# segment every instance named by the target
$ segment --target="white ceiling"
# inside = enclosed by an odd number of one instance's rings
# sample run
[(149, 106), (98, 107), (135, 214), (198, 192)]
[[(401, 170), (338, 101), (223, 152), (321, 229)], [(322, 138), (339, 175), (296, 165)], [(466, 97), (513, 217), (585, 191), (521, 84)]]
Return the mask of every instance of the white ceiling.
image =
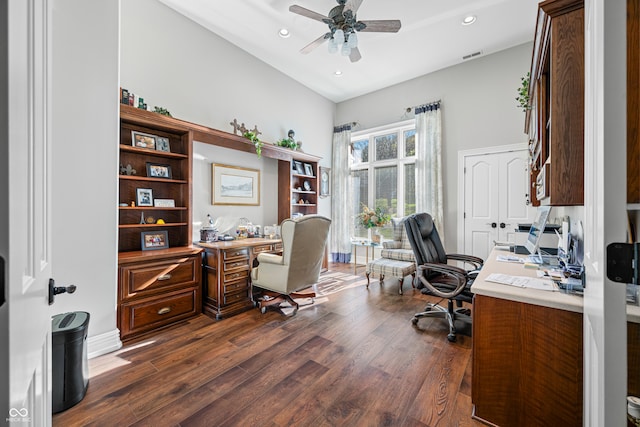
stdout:
[[(538, 0), (364, 0), (357, 13), (357, 20), (399, 19), (403, 26), (398, 33), (359, 33), (358, 45), (363, 59), (352, 64), (348, 57), (327, 53), (327, 42), (304, 56), (299, 50), (328, 31), (327, 24), (289, 12), (289, 6), (295, 4), (326, 16), (337, 3), (333, 0), (159, 0), (163, 3), (318, 93), (335, 102), (339, 102), (463, 62), (463, 56), (482, 51), (477, 58), (530, 41), (534, 35)], [(477, 15), (477, 22), (464, 27), (460, 22), (467, 15)], [(291, 37), (281, 38), (277, 32), (284, 27), (290, 31)], [(336, 69), (342, 71), (340, 78), (335, 76)]]

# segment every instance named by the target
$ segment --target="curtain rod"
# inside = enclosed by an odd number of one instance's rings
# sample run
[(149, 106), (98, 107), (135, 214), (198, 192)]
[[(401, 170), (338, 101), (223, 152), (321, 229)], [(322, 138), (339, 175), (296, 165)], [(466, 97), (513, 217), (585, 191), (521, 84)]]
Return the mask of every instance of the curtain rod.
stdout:
[(411, 107), (407, 107), (405, 110), (406, 113), (410, 113), (413, 110), (417, 108), (432, 106), (441, 104), (441, 99), (438, 99), (438, 100), (418, 105)]
[(343, 124), (337, 125), (334, 126), (334, 130), (335, 129), (346, 127), (354, 128), (360, 124), (359, 122), (354, 121), (352, 122), (348, 122)]

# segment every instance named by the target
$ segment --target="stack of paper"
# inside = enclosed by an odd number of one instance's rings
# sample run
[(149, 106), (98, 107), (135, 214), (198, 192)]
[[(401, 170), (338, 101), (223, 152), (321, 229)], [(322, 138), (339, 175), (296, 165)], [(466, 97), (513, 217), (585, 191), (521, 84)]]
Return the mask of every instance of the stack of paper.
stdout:
[(550, 280), (546, 280), (524, 276), (514, 276), (496, 273), (492, 273), (484, 280), (491, 282), (524, 288), (535, 289), (550, 291), (557, 291), (558, 289), (556, 285)]

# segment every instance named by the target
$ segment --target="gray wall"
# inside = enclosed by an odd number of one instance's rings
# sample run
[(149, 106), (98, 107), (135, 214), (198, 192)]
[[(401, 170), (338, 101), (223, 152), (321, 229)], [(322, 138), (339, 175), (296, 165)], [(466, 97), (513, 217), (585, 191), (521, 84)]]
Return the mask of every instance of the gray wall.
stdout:
[[(322, 157), (321, 165), (330, 166), (332, 129), (334, 121), (335, 104), (169, 8), (156, 0), (123, 0), (121, 19), (121, 86), (144, 98), (150, 109), (156, 105), (167, 108), (174, 117), (230, 132), (233, 128), (228, 124), (235, 118), (251, 129), (256, 124), (262, 133), (261, 140), (272, 143), (286, 136), (289, 129), (295, 129), (297, 140), (303, 141), (303, 151)], [(215, 217), (230, 215), (247, 217), (255, 224), (271, 224), (277, 220), (277, 207), (274, 190), (277, 186), (277, 162), (270, 159), (259, 159), (254, 155), (196, 144), (195, 152), (206, 159), (194, 161), (194, 222), (202, 221), (208, 212)], [(210, 194), (210, 163), (218, 163), (255, 168), (261, 170), (262, 204), (256, 208), (212, 206)], [(330, 217), (330, 198), (319, 200), (319, 213)]]
[(53, 135), (52, 177), (53, 275), (58, 286), (77, 285), (77, 292), (71, 295), (59, 295), (51, 309), (51, 315), (69, 311), (86, 311), (90, 313), (89, 336), (113, 333), (116, 327), (117, 199), (117, 167), (119, 124), (119, 112), (117, 104), (118, 76), (119, 0), (109, 0), (88, 2), (84, 0), (55, 0), (53, 11)]
[(527, 43), (507, 50), (479, 58), (350, 100), (337, 104), (336, 123), (355, 121), (360, 123), (360, 130), (400, 121), (408, 107), (440, 99), (442, 103), (443, 164), (445, 233), (448, 251), (454, 251), (457, 240), (457, 225), (456, 220), (458, 213), (457, 199), (458, 179), (457, 161), (458, 151), (477, 148), (520, 143), (527, 140), (524, 130), (524, 113), (517, 107), (516, 98), (521, 77), (529, 70), (533, 43)]

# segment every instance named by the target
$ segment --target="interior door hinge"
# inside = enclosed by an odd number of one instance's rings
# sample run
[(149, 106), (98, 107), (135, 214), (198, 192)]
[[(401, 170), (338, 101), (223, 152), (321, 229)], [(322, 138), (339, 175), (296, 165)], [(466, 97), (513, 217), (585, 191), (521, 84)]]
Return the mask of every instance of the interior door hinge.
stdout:
[(606, 274), (609, 279), (613, 281), (628, 284), (638, 284), (638, 264), (640, 247), (640, 243), (612, 243), (607, 246), (607, 270)]

